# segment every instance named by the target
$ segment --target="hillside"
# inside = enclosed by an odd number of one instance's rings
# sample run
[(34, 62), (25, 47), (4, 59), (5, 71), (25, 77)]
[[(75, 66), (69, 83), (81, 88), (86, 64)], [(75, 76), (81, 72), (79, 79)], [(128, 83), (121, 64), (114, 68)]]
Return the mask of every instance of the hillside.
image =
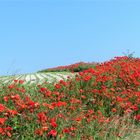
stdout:
[[(36, 139), (45, 140), (43, 139), (52, 140), (72, 140), (70, 139), (79, 140), (140, 140), (140, 67), (140, 58), (116, 57), (115, 58), (106, 62), (96, 65), (96, 67), (92, 68), (76, 73), (75, 77), (71, 76), (65, 80), (59, 80), (59, 79), (52, 83), (46, 82), (30, 84), (24, 84), (24, 81), (18, 79), (0, 86), (0, 140), (14, 140), (18, 139), (25, 140), (38, 140)], [(41, 81), (41, 76), (48, 76), (52, 73), (46, 73), (49, 75), (44, 75), (45, 73), (34, 73)], [(58, 76), (59, 72), (53, 73)], [(30, 76), (32, 80), (34, 74)], [(64, 74), (69, 75), (70, 73)]]
[(38, 71), (40, 72), (59, 72), (63, 71), (72, 72), (79, 72), (90, 68), (94, 68), (98, 63), (93, 62), (89, 63), (83, 62), (77, 62), (79, 63), (70, 64), (72, 65), (60, 66), (52, 68), (45, 69), (43, 70)]

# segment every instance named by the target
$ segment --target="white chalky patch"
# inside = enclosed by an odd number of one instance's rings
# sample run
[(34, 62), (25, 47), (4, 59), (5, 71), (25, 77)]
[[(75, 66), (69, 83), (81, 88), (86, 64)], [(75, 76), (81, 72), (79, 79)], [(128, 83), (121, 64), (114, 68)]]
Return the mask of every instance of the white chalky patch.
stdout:
[(35, 81), (36, 79), (35, 75), (31, 74), (30, 77), (31, 82), (32, 81)]
[(51, 77), (47, 74), (41, 73), (40, 75), (45, 79), (43, 80), (47, 80), (49, 82), (53, 80), (53, 77)]
[(56, 75), (59, 76), (62, 78), (67, 79), (68, 75), (58, 74)]
[(67, 73), (62, 74), (64, 73), (34, 73), (32, 74), (20, 75), (14, 76), (0, 77), (0, 82), (5, 83), (10, 83), (10, 82), (12, 83), (14, 79), (18, 80), (22, 80), (26, 81), (23, 83), (30, 83), (30, 84), (34, 83), (38, 84), (42, 83), (46, 81), (50, 83), (55, 81), (59, 81), (63, 79), (67, 79), (68, 75), (69, 77), (73, 77), (75, 75), (70, 73), (69, 74)]
[(39, 77), (39, 80), (43, 80), (44, 78), (39, 74), (35, 74), (38, 79)]
[(62, 78), (61, 77), (56, 75), (57, 74), (53, 74), (49, 73), (48, 75), (52, 76), (53, 77), (57, 80), (60, 81), (58, 80), (62, 80)]

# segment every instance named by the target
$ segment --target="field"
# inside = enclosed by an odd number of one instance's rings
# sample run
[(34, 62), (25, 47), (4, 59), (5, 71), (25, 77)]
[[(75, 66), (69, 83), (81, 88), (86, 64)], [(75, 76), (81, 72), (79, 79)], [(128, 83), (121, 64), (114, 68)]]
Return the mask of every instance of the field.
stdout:
[(96, 66), (85, 69), (77, 73), (63, 72), (40, 72), (32, 74), (12, 76), (0, 77), (1, 86), (0, 87), (0, 139), (3, 140), (71, 140), (139, 140), (140, 138), (140, 58), (117, 57), (104, 63), (96, 64)]
[(69, 72), (39, 72), (37, 73), (25, 74), (19, 75), (5, 76), (1, 76), (0, 79), (0, 83), (6, 84), (10, 84), (11, 83), (15, 80), (23, 80), (24, 82), (24, 84), (40, 84), (44, 82), (48, 82), (50, 83), (58, 81), (63, 79), (67, 79), (68, 76), (72, 77), (75, 75)]

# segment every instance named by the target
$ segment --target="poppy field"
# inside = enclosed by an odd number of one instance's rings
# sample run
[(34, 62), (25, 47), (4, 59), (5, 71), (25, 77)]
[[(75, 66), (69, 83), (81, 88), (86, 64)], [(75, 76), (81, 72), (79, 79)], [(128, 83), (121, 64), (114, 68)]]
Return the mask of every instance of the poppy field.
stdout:
[(15, 79), (12, 83), (6, 84), (2, 84), (0, 87), (0, 140), (133, 140), (140, 140), (140, 58), (130, 58), (125, 56), (123, 57), (117, 57), (104, 63), (96, 64), (96, 66), (90, 68), (76, 73), (75, 77), (69, 77), (65, 80), (61, 79), (60, 81), (50, 83), (46, 82), (35, 84), (24, 84), (24, 80), (19, 80)]

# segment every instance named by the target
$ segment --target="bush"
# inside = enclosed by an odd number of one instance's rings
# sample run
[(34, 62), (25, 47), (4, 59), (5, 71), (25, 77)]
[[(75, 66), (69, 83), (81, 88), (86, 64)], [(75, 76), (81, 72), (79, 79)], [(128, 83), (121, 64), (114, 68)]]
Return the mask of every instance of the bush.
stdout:
[(39, 71), (40, 72), (60, 72), (64, 71), (71, 72), (78, 72), (91, 68), (93, 68), (98, 64), (93, 62), (94, 63), (92, 63), (78, 62), (80, 63), (76, 63), (71, 65), (65, 66), (61, 66), (53, 68), (51, 68)]

